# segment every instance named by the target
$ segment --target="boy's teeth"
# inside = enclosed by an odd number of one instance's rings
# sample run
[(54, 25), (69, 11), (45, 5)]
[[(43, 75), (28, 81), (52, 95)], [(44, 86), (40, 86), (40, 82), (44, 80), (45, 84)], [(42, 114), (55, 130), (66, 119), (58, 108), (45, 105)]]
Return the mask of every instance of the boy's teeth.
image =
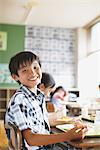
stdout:
[(35, 77), (33, 78), (29, 79), (31, 80), (35, 80), (37, 78)]

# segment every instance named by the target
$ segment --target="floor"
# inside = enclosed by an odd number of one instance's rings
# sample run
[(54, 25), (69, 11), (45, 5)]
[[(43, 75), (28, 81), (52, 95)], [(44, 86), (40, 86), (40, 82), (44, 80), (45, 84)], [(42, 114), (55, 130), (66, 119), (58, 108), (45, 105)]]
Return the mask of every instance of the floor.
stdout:
[(1, 119), (0, 122), (0, 150), (8, 150), (8, 149), (7, 146), (8, 148), (8, 143), (5, 131), (4, 127), (4, 123)]

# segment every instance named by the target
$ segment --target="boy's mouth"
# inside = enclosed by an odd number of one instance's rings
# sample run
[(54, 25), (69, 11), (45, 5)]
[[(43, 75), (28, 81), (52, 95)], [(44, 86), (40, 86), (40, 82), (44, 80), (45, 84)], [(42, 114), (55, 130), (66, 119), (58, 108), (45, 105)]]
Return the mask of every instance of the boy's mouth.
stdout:
[(27, 78), (29, 79), (27, 80), (34, 81), (39, 77), (37, 76), (29, 78)]

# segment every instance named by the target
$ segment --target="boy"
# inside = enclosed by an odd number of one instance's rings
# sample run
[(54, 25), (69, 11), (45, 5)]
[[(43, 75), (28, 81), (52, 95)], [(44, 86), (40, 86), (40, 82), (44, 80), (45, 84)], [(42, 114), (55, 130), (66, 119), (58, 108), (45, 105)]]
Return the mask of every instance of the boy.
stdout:
[[(84, 136), (87, 129), (84, 125), (77, 126), (74, 128), (65, 133), (54, 134), (50, 134), (50, 129), (47, 112), (46, 110), (44, 96), (38, 88), (37, 90), (37, 85), (40, 83), (42, 74), (41, 67), (41, 65), (38, 57), (34, 54), (31, 52), (25, 51), (17, 54), (13, 57), (11, 59), (9, 64), (9, 68), (12, 78), (20, 84), (21, 86), (13, 96), (11, 99), (7, 110), (5, 119), (6, 123), (10, 122), (17, 125), (20, 130), (21, 130), (27, 149), (31, 150), (35, 150), (46, 149), (45, 145), (46, 145), (59, 142), (72, 140), (75, 139), (82, 139)], [(78, 128), (79, 129), (80, 127), (80, 132), (76, 132)]]

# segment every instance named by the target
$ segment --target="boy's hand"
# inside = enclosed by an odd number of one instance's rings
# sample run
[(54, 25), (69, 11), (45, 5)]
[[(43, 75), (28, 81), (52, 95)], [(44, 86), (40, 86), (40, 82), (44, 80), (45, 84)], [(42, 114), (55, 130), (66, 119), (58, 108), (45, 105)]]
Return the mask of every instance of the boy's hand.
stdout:
[(75, 127), (80, 128), (86, 128), (87, 130), (87, 125), (82, 122), (82, 120), (77, 120), (75, 123)]
[(74, 128), (68, 131), (67, 132), (68, 135), (69, 133), (68, 137), (69, 135), (69, 140), (76, 140), (80, 139), (80, 140), (84, 138), (87, 131), (87, 126), (83, 124), (78, 124), (80, 123), (76, 124)]

